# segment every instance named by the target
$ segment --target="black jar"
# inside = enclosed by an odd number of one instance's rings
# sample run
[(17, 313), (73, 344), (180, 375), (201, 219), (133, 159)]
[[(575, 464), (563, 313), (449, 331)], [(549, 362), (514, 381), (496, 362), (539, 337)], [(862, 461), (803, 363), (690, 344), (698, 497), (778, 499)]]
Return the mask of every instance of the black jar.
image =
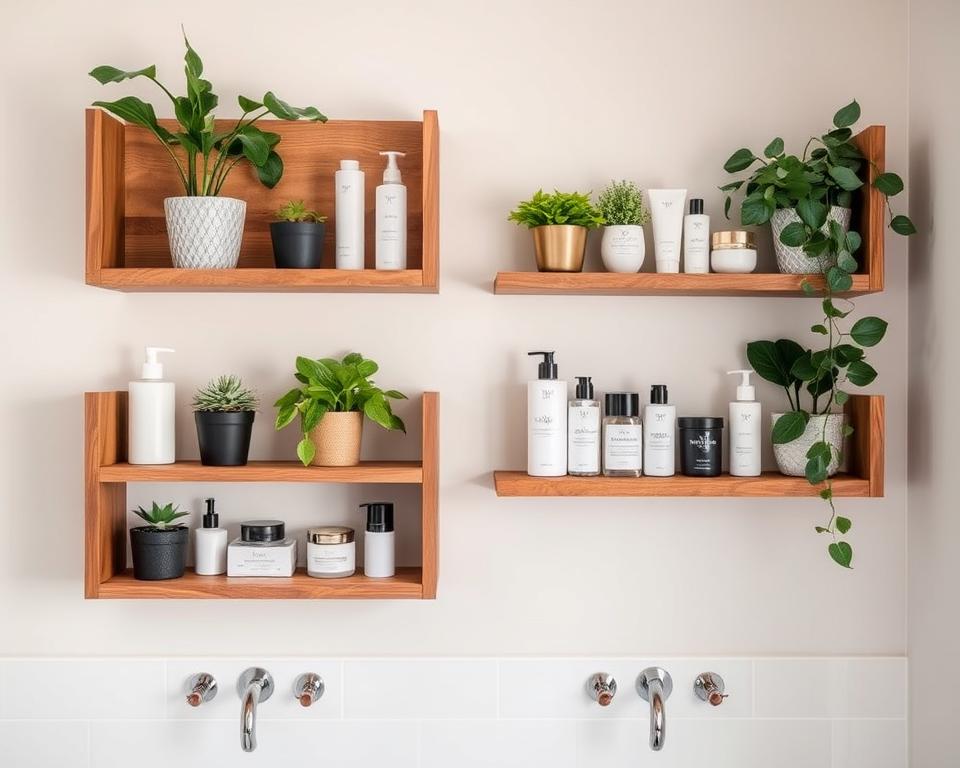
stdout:
[(721, 475), (723, 435), (723, 419), (719, 417), (680, 417), (678, 423), (681, 464), (681, 473), (687, 476), (714, 477)]

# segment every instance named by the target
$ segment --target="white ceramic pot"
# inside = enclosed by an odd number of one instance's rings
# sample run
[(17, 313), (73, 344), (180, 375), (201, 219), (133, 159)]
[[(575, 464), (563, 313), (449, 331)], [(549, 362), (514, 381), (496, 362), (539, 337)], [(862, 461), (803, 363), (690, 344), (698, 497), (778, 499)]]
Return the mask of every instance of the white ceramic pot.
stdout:
[(174, 267), (193, 269), (228, 269), (237, 267), (243, 232), (246, 206), (245, 201), (232, 198), (203, 196), (166, 197), (164, 205), (170, 248)]
[(601, 255), (604, 267), (608, 272), (623, 273), (636, 273), (641, 269), (645, 256), (645, 241), (643, 227), (638, 225), (609, 225), (604, 228), (601, 241)]
[[(802, 221), (794, 209), (777, 209), (770, 218), (774, 248), (780, 273), (797, 274), (826, 273), (836, 263), (837, 257), (835, 253), (825, 253), (821, 258), (813, 258), (807, 255), (800, 246), (787, 246), (780, 241), (780, 234), (790, 223)], [(838, 222), (845, 233), (850, 229), (852, 210), (833, 205), (828, 213), (827, 221), (820, 230), (828, 233), (830, 220)]]
[[(833, 476), (839, 470), (839, 463), (836, 459), (836, 451), (842, 451), (844, 438), (843, 429), (846, 422), (846, 415), (841, 413), (816, 415), (811, 416), (804, 432), (800, 437), (790, 443), (773, 445), (775, 459), (780, 472), (785, 475), (803, 477), (808, 459), (806, 455), (811, 446), (815, 443), (824, 440), (836, 449), (833, 459), (828, 468), (828, 475)], [(774, 412), (771, 416), (774, 425), (783, 414)]]

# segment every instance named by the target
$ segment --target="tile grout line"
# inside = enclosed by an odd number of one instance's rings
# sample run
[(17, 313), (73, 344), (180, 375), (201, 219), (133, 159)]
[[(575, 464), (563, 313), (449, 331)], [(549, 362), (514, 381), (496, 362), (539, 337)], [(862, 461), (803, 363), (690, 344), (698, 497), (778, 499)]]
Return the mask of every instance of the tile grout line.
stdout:
[(340, 720), (345, 720), (345, 706), (346, 670), (346, 662), (342, 658), (339, 663), (340, 671), (339, 710), (339, 716)]

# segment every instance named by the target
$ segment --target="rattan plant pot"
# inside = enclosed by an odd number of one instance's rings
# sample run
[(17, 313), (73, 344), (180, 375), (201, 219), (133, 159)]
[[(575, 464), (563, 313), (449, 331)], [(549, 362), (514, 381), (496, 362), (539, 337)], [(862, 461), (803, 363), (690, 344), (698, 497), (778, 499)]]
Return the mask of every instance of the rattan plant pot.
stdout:
[(315, 454), (311, 463), (316, 466), (353, 466), (359, 464), (364, 414), (360, 412), (327, 412), (314, 429), (310, 431), (310, 438), (315, 447)]

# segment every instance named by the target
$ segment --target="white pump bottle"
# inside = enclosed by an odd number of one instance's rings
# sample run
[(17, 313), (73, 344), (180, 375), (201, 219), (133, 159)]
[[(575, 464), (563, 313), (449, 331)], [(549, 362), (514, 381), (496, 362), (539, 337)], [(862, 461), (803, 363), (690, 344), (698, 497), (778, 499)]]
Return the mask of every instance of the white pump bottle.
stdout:
[(146, 347), (141, 379), (128, 382), (128, 463), (133, 464), (171, 464), (175, 462), (175, 383), (163, 379), (163, 366), (158, 359), (158, 352), (175, 352), (172, 348)]
[(728, 375), (741, 375), (741, 382), (736, 391), (736, 401), (732, 401), (729, 406), (729, 475), (745, 477), (759, 476), (761, 472), (761, 404), (755, 400), (755, 390), (750, 381), (751, 370), (728, 371)]
[(397, 164), (397, 157), (404, 157), (406, 153), (395, 151), (382, 151), (379, 155), (388, 157), (388, 163), (383, 175), (383, 184), (376, 188), (375, 260), (376, 270), (404, 270), (407, 266), (407, 189), (401, 182), (401, 173)]

